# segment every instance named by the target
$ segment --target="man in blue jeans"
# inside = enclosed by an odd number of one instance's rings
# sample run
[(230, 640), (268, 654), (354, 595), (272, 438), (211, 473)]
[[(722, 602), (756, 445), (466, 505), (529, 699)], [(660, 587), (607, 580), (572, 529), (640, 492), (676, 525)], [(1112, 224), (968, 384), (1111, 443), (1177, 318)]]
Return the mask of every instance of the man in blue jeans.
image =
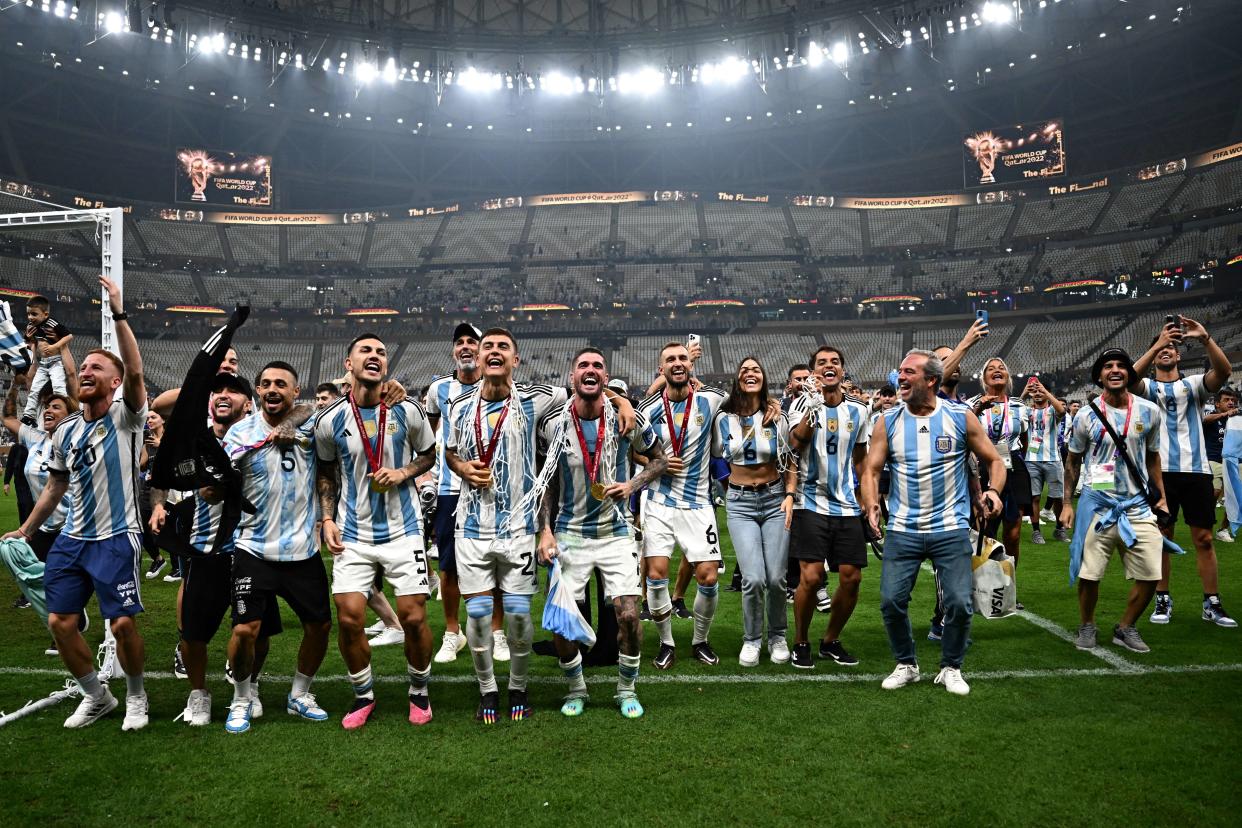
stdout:
[(1004, 465), (970, 408), (937, 397), (944, 370), (942, 362), (930, 351), (911, 350), (898, 370), (898, 391), (903, 404), (887, 411), (874, 427), (860, 485), (864, 513), (876, 533), (882, 520), (877, 481), (887, 462), (890, 469), (889, 516), (881, 581), (881, 612), (897, 666), (881, 685), (890, 691), (921, 680), (908, 613), (909, 600), (922, 561), (930, 560), (939, 580), (944, 611), (941, 669), (934, 681), (956, 695), (968, 695), (969, 686), (961, 674), (973, 610), (969, 532), (971, 503), (967, 466), (970, 452), (989, 465), (991, 486), (983, 493), (985, 517), (997, 515), (1002, 507), (997, 490), (1005, 485)]

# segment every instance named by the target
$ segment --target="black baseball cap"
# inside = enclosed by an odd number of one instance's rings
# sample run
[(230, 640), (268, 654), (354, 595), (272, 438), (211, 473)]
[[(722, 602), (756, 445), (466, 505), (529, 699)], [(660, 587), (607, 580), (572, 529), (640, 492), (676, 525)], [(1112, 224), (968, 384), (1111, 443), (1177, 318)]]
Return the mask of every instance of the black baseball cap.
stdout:
[(214, 379), (211, 388), (212, 393), (224, 390), (233, 390), (243, 394), (248, 399), (252, 399), (254, 395), (250, 383), (243, 377), (226, 372), (220, 372)]
[(1091, 374), (1092, 381), (1099, 387), (1104, 387), (1100, 379), (1100, 374), (1105, 364), (1110, 361), (1119, 360), (1123, 363), (1127, 370), (1128, 376), (1127, 385), (1133, 384), (1136, 378), (1136, 372), (1131, 358), (1125, 350), (1118, 348), (1109, 348), (1099, 355), (1092, 365)]
[(460, 338), (464, 336), (469, 336), (477, 341), (481, 339), (482, 332), (472, 324), (463, 322), (457, 325), (453, 332), (451, 341), (455, 342)]

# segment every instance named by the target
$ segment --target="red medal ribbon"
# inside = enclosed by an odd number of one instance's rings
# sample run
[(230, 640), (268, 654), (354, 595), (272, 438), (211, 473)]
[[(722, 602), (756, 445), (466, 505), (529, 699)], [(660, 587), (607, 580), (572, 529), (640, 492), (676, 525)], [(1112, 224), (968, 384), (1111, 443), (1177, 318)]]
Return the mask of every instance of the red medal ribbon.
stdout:
[(680, 428), (681, 432), (679, 436), (673, 422), (673, 415), (667, 390), (663, 391), (662, 398), (664, 410), (669, 431), (670, 445), (674, 456), (680, 456), (686, 435), (688, 421), (694, 394), (692, 386), (685, 401), (686, 406), (683, 412)]
[[(1133, 395), (1127, 395), (1128, 403), (1126, 417), (1124, 424), (1119, 436), (1123, 443), (1128, 435), (1133, 409)], [(1101, 423), (1101, 428), (1097, 444), (1097, 452), (1107, 435), (1107, 431)], [(1105, 401), (1101, 413), (1106, 417), (1108, 416), (1110, 407)], [(1116, 446), (1114, 446), (1113, 459), (1114, 463), (1120, 458), (1120, 454)]]
[(512, 397), (507, 398), (504, 406), (500, 412), (495, 426), (492, 432), (491, 439), (485, 446), (482, 433), (482, 413), (486, 403), (480, 394), (476, 410), (476, 414), (474, 426), (480, 461), (490, 468), (495, 453), (497, 448), (500, 434), (511, 404)]
[(366, 433), (365, 424), (352, 392), (349, 396), (349, 401), (370, 470), (373, 474), (381, 468), (383, 459), (382, 443), (386, 425), (386, 416), (387, 408), (381, 401), (377, 421), (377, 430), (374, 445)]
[(577, 436), (584, 458), (585, 470), (589, 483), (594, 484), (596, 481), (602, 456), (601, 446), (602, 442), (602, 435), (597, 426), (596, 451), (594, 455), (588, 450), (587, 443), (581, 421), (575, 409), (571, 405), (571, 412)]

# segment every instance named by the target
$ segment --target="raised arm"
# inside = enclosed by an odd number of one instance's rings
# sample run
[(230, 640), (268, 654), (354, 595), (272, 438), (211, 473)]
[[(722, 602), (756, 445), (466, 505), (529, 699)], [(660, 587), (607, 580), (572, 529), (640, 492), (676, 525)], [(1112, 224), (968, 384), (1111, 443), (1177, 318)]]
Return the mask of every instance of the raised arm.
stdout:
[(19, 434), (21, 425), (17, 411), (17, 398), (19, 386), (19, 377), (25, 377), (25, 375), (15, 375), (3, 402), (3, 425), (17, 438)]
[(971, 348), (981, 340), (987, 333), (988, 325), (980, 319), (976, 319), (950, 355), (943, 362), (943, 376), (951, 376), (958, 368)]
[(1226, 384), (1231, 374), (1232, 368), (1228, 357), (1206, 330), (1202, 324), (1189, 318), (1182, 316), (1180, 318), (1184, 328), (1186, 338), (1199, 340), (1204, 348), (1209, 362), (1209, 369), (1204, 375), (1203, 379), (1205, 390), (1209, 393), (1216, 393)]
[(111, 312), (114, 317), (122, 316), (114, 322), (118, 351), (125, 368), (125, 374), (122, 386), (123, 399), (130, 410), (136, 412), (141, 410), (146, 404), (147, 399), (143, 375), (143, 363), (134, 334), (127, 319), (123, 318), (123, 311), (119, 287), (105, 276), (101, 275), (98, 282), (107, 293)]
[(1140, 393), (1142, 381), (1149, 371), (1157, 353), (1163, 348), (1171, 344), (1180, 342), (1183, 337), (1179, 323), (1172, 322), (1164, 325), (1155, 341), (1147, 351), (1134, 361), (1134, 381), (1128, 388), (1133, 393)]

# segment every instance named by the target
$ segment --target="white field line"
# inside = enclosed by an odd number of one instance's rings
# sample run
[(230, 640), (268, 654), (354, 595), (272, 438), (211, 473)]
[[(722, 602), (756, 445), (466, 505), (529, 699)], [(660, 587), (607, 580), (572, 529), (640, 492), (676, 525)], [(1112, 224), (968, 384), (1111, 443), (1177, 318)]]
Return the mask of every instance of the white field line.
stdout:
[[(1086, 651), (1111, 665), (1119, 671), (1130, 673), (1142, 673), (1147, 671), (1148, 667), (1136, 663), (1108, 649), (1097, 644), (1095, 648)], [(1028, 622), (1049, 632), (1058, 638), (1073, 644), (1076, 640), (1076, 636), (1053, 621), (1023, 609), (1016, 614)]]
[[(1127, 677), (1156, 674), (1188, 674), (1242, 672), (1242, 662), (1196, 665), (1155, 665), (1142, 667), (1142, 671), (1107, 667), (1086, 668), (1025, 669), (967, 672), (966, 677), (972, 681), (984, 681), (1014, 679), (1046, 679), (1088, 677)], [(640, 684), (698, 685), (717, 684), (879, 683), (888, 673), (824, 672), (769, 674), (759, 673), (686, 675), (680, 674), (643, 674), (639, 679)], [(0, 666), (0, 676), (25, 676), (53, 678), (63, 681), (69, 677), (62, 669)], [(433, 674), (432, 684), (475, 684), (475, 677), (466, 675), (437, 676)], [(558, 685), (565, 683), (565, 678), (550, 676), (529, 676), (529, 684)], [(589, 684), (614, 684), (617, 678), (610, 673), (586, 676)], [(375, 676), (376, 683), (395, 684), (408, 682), (405, 675)], [(154, 681), (174, 680), (173, 674), (165, 671), (147, 672), (144, 678)], [(345, 675), (320, 675), (315, 682), (342, 683), (348, 681)], [(263, 675), (263, 683), (290, 683), (291, 676)]]

